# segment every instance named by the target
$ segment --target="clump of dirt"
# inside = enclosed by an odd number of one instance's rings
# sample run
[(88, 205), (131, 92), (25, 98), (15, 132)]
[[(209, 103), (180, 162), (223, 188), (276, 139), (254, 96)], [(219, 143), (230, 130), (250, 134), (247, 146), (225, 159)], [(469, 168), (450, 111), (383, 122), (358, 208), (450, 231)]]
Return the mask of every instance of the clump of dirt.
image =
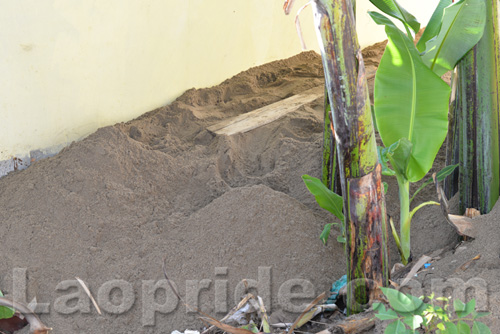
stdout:
[[(1, 274), (0, 289), (21, 299), (36, 297), (44, 321), (55, 329), (52, 333), (165, 333), (175, 329), (197, 329), (203, 326), (194, 313), (179, 303), (164, 280), (161, 267), (164, 257), (169, 274), (188, 303), (219, 318), (236, 304), (245, 289), (244, 278), (250, 290), (257, 289), (271, 311), (295, 313), (344, 274), (346, 269), (343, 246), (333, 239), (324, 247), (318, 237), (325, 223), (335, 221), (329, 214), (319, 208), (301, 181), (301, 174), (320, 176), (323, 126), (323, 99), (319, 98), (278, 120), (250, 131), (229, 136), (215, 134), (207, 130), (209, 126), (324, 84), (321, 58), (311, 51), (294, 57), (247, 70), (213, 88), (189, 90), (171, 104), (147, 113), (132, 121), (100, 129), (82, 141), (72, 144), (54, 157), (38, 162), (26, 170), (9, 174), (0, 180), (0, 213), (3, 253), (0, 258)], [(415, 216), (412, 231), (414, 257), (445, 247), (459, 239), (437, 208), (424, 209)], [(385, 47), (383, 42), (364, 51), (368, 75), (373, 74)], [(388, 213), (397, 219), (399, 202), (395, 180), (388, 180), (390, 190), (387, 196)], [(84, 280), (104, 312), (99, 316), (74, 277)], [(415, 203), (435, 198), (435, 190), (431, 186), (418, 196)], [(486, 272), (488, 264), (494, 262), (493, 256), (486, 256), (475, 264)], [(491, 234), (484, 233), (488, 242), (498, 245)], [(393, 263), (399, 258), (391, 242)], [(475, 254), (476, 249), (472, 247), (465, 254)], [(444, 165), (444, 158), (440, 158), (438, 165)]]

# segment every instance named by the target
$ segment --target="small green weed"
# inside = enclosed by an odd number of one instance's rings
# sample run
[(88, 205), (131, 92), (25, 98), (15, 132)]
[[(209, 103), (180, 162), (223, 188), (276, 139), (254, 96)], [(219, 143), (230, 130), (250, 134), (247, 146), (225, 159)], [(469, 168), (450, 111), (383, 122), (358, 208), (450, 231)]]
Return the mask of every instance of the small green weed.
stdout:
[[(490, 314), (486, 312), (476, 312), (475, 307), (476, 303), (474, 298), (466, 304), (456, 298), (453, 302), (454, 313), (450, 310), (449, 299), (445, 297), (439, 297), (435, 298), (433, 294), (428, 297), (429, 303), (423, 301), (424, 297), (418, 298), (409, 294), (405, 294), (397, 290), (388, 288), (380, 288), (388, 300), (391, 308), (386, 309), (384, 305), (380, 303), (373, 303), (373, 309), (377, 311), (376, 317), (381, 320), (389, 320), (393, 321), (385, 329), (385, 334), (400, 334), (421, 333), (418, 329), (423, 329), (425, 333), (448, 334), (491, 334), (490, 329), (483, 323), (476, 319)], [(436, 304), (444, 305), (442, 307)]]
[[(345, 234), (345, 227), (343, 209), (343, 198), (329, 189), (317, 178), (305, 174), (301, 177), (309, 191), (314, 195), (319, 206), (335, 215), (341, 222), (341, 235), (337, 236), (337, 241), (341, 243), (346, 243)], [(325, 226), (320, 236), (320, 238), (324, 244), (326, 244), (332, 227), (334, 225), (339, 225), (336, 223), (327, 223)]]
[[(0, 319), (8, 319), (14, 316), (15, 311), (12, 309), (8, 307), (4, 306), (0, 306)], [(0, 297), (3, 297), (3, 294), (0, 290)]]

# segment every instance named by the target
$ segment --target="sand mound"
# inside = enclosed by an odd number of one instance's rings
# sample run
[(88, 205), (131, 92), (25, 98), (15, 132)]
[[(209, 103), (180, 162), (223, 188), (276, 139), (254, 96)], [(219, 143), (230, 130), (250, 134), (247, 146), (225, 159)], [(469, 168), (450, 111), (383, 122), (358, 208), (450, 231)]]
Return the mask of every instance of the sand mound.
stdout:
[[(101, 129), (80, 142), (74, 143), (54, 157), (38, 162), (26, 170), (12, 173), (0, 180), (0, 215), (3, 253), (0, 258), (1, 274), (0, 289), (21, 299), (37, 297), (43, 320), (54, 329), (53, 333), (168, 333), (173, 329), (197, 328), (201, 323), (177, 301), (163, 277), (161, 266), (165, 256), (169, 274), (188, 302), (215, 316), (222, 316), (232, 307), (244, 291), (243, 279), (265, 299), (270, 310), (299, 311), (301, 305), (329, 287), (331, 283), (346, 272), (343, 246), (333, 241), (325, 248), (318, 238), (324, 224), (333, 219), (317, 206), (300, 179), (301, 174), (320, 175), (323, 122), (323, 98), (318, 99), (276, 121), (248, 132), (227, 136), (217, 136), (206, 130), (209, 126), (323, 84), (321, 58), (312, 51), (245, 71), (215, 87), (188, 91), (168, 106), (149, 112), (131, 122)], [(414, 219), (412, 232), (414, 257), (457, 241), (457, 236), (444, 220), (437, 207), (417, 213)], [(388, 180), (387, 210), (397, 218), (398, 208), (396, 180)], [(83, 278), (105, 313), (99, 317), (74, 277)], [(365, 52), (368, 73), (373, 73), (382, 53), (384, 43)], [(416, 203), (434, 198), (434, 189), (430, 187), (417, 198)], [(397, 261), (397, 254), (392, 243), (392, 262)]]
[(500, 202), (497, 203), (489, 214), (476, 217), (472, 220), (477, 227), (478, 234), (474, 240), (463, 242), (441, 256), (441, 259), (436, 262), (418, 278), (428, 295), (432, 292), (459, 299), (463, 301), (476, 300), (476, 310), (492, 312), (490, 316), (483, 319), (494, 334), (498, 331), (494, 329), (500, 327)]
[[(312, 282), (304, 289), (304, 298), (327, 289), (332, 279), (341, 276), (344, 270), (344, 258), (333, 255), (342, 253), (342, 247), (335, 243), (324, 248), (317, 238), (325, 221), (300, 180), (301, 174), (319, 175), (322, 125), (322, 98), (280, 120), (247, 133), (230, 136), (215, 136), (204, 129), (224, 118), (240, 114), (323, 84), (320, 58), (313, 53), (305, 53), (295, 57), (248, 70), (211, 89), (190, 90), (169, 106), (151, 112), (131, 122), (101, 129), (82, 141), (71, 145), (56, 156), (40, 162), (24, 171), (10, 174), (0, 180), (0, 215), (4, 253), (0, 260), (3, 279), (0, 288), (7, 293), (24, 294), (13, 288), (13, 268), (26, 268), (27, 299), (37, 298), (40, 303), (50, 303), (44, 318), (54, 329), (54, 333), (129, 333), (164, 332), (198, 325), (162, 284), (162, 259), (168, 255), (168, 269), (182, 293), (197, 280), (202, 288), (208, 279), (214, 282), (199, 294), (201, 309), (219, 316), (234, 305), (235, 288), (243, 278), (269, 280), (269, 296), (275, 309), (280, 307), (279, 297), (280, 287), (290, 279), (304, 279)], [(74, 281), (75, 276), (82, 278), (104, 306), (105, 316), (98, 316)], [(291, 287), (299, 297), (292, 305), (301, 304), (300, 287)], [(228, 296), (214, 305), (213, 293)], [(156, 305), (165, 303), (155, 317), (151, 318)], [(158, 281), (156, 299), (151, 297)]]

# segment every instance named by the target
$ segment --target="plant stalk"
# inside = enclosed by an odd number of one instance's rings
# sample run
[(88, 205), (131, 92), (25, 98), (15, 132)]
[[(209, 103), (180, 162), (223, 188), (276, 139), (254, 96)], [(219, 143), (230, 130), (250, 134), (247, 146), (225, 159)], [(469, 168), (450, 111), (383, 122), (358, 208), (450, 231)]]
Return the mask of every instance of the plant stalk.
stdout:
[(410, 182), (404, 178), (404, 176), (396, 174), (397, 181), (399, 190), (400, 210), (400, 240), (402, 252), (401, 257), (402, 262), (405, 266), (407, 264), (410, 256), (410, 226), (411, 222), (410, 211), (410, 203), (409, 188)]
[(387, 228), (384, 195), (381, 180), (381, 168), (378, 162), (376, 143), (363, 61), (356, 34), (351, 0), (314, 0), (312, 4), (317, 34), (320, 46), (327, 89), (332, 112), (332, 117), (336, 140), (341, 185), (344, 202), (344, 210), (346, 222), (346, 245), (348, 285), (347, 300), (347, 310), (349, 314), (361, 311), (368, 302), (371, 292), (375, 292), (379, 286), (386, 286), (388, 282)]
[(322, 173), (321, 179), (323, 184), (332, 191), (340, 195), (342, 194), (337, 154), (337, 150), (334, 136), (331, 130), (333, 126), (332, 121), (331, 106), (328, 97), (328, 91), (325, 85), (324, 114), (323, 144)]

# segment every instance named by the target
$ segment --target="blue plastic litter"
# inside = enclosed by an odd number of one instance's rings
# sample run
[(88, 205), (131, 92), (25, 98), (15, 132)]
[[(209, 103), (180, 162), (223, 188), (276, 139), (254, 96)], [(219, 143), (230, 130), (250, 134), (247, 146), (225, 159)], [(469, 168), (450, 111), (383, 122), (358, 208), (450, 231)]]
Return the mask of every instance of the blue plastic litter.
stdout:
[(336, 303), (339, 293), (339, 292), (347, 283), (347, 275), (343, 275), (340, 279), (333, 283), (332, 286), (331, 291), (330, 289), (331, 294), (326, 303), (328, 304), (332, 304)]
[(431, 263), (425, 263), (424, 266), (425, 269), (429, 268), (431, 265)]

